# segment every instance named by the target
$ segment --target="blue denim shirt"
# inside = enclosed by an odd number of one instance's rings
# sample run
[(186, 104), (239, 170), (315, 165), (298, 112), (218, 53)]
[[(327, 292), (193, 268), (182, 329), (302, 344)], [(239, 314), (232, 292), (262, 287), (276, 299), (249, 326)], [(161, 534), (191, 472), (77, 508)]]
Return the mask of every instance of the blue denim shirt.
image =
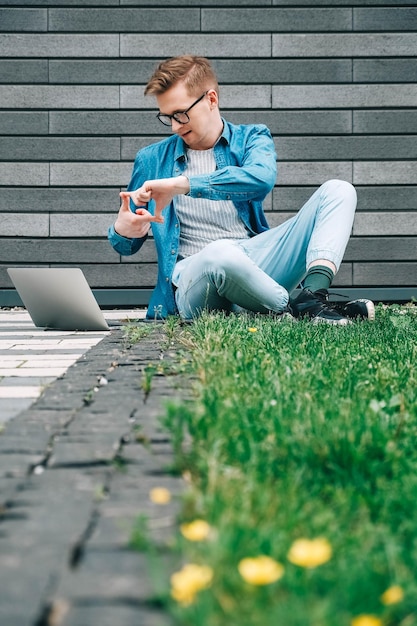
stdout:
[[(262, 206), (262, 201), (274, 186), (277, 174), (276, 156), (272, 137), (267, 127), (263, 125), (234, 125), (224, 120), (223, 133), (214, 147), (216, 170), (208, 174), (191, 177), (189, 197), (201, 197), (216, 200), (229, 200), (233, 202), (241, 219), (252, 236), (264, 231), (269, 228)], [(152, 228), (158, 259), (158, 274), (157, 283), (152, 295), (147, 314), (148, 318), (161, 317), (178, 313), (171, 280), (178, 255), (180, 225), (173, 202), (163, 210), (164, 224), (153, 223)], [(128, 187), (129, 191), (137, 189), (147, 180), (166, 178), (181, 175), (186, 168), (187, 154), (187, 147), (180, 137), (174, 135), (157, 143), (148, 146), (138, 152), (135, 159), (132, 176)], [(131, 239), (120, 236), (111, 225), (108, 234), (108, 238), (112, 246), (120, 255), (127, 256), (136, 253), (142, 246), (147, 237)], [(148, 211), (154, 215), (154, 200), (148, 203)], [(131, 208), (134, 212), (136, 207), (131, 203)]]

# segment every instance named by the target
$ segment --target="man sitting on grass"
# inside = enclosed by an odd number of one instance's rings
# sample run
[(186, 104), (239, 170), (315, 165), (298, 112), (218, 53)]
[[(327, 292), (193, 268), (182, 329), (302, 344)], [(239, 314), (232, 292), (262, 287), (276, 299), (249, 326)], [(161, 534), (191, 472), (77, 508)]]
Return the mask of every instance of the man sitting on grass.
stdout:
[[(277, 174), (276, 157), (273, 140), (265, 125), (233, 125), (222, 118), (219, 109), (219, 89), (216, 76), (207, 58), (192, 56), (179, 56), (160, 63), (146, 87), (145, 94), (155, 96), (159, 109), (157, 116), (161, 123), (172, 128), (173, 136), (138, 151), (128, 191), (120, 193), (122, 203), (115, 224), (109, 228), (109, 240), (119, 254), (128, 255), (136, 253), (147, 238), (151, 223), (158, 257), (158, 279), (148, 310), (148, 317), (178, 314), (185, 319), (192, 319), (204, 310), (238, 311), (243, 309), (258, 313), (282, 315), (290, 309), (295, 317), (308, 317), (313, 321), (344, 325), (353, 317), (373, 318), (374, 306), (370, 300), (357, 300), (336, 308), (330, 305), (327, 291), (341, 263), (351, 231), (356, 207), (356, 192), (352, 185), (342, 180), (329, 180), (320, 187), (295, 216), (276, 228), (269, 229), (261, 203), (274, 186)], [(303, 290), (290, 302), (290, 293), (302, 282)]]

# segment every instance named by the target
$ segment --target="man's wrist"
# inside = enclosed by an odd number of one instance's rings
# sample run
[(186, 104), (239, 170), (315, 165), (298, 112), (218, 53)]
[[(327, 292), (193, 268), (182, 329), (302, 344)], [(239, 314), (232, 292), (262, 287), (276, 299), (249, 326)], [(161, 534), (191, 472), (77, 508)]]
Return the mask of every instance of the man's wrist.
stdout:
[(178, 187), (180, 191), (178, 192), (181, 194), (187, 195), (189, 193), (190, 189), (190, 183), (188, 177), (183, 174), (178, 177), (179, 187)]
[(128, 237), (127, 237), (119, 232), (117, 228), (117, 224), (116, 221), (113, 225), (113, 230), (116, 235), (125, 239), (132, 239)]

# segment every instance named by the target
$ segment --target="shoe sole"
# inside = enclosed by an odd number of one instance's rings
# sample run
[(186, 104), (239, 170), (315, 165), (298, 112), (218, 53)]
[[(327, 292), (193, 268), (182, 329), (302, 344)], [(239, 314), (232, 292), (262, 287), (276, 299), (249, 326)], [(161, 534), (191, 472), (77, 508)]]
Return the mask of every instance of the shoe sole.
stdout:
[[(336, 306), (336, 310), (337, 310), (343, 315), (349, 318), (358, 321), (362, 320), (375, 321), (375, 307), (373, 302), (368, 299), (363, 298), (361, 299), (357, 299), (348, 303), (344, 305), (339, 305), (339, 307)], [(360, 303), (365, 306), (363, 306), (361, 311), (355, 314), (346, 312), (350, 304)]]
[(311, 319), (311, 324), (326, 324), (336, 326), (346, 326), (352, 324), (352, 320), (351, 320), (347, 318), (343, 318), (339, 320), (334, 320), (323, 318), (319, 316), (315, 317)]
[(367, 311), (367, 318), (370, 322), (375, 320), (375, 308), (374, 304), (371, 300), (365, 299), (358, 299), (357, 301), (365, 304)]

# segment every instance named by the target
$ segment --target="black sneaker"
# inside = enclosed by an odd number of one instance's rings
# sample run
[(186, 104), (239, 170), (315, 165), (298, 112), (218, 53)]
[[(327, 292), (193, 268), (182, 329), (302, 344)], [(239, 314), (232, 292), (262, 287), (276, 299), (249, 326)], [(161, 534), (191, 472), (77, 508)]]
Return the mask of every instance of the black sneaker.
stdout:
[(367, 299), (358, 299), (344, 303), (334, 303), (333, 306), (340, 314), (345, 316), (349, 318), (358, 319), (368, 320), (373, 321), (375, 320), (375, 308), (374, 304), (371, 300)]
[(312, 323), (326, 323), (336, 325), (346, 325), (351, 323), (350, 319), (340, 313), (329, 303), (327, 290), (323, 289), (313, 292), (307, 289), (303, 289), (296, 299), (292, 301), (291, 306), (295, 316), (301, 318), (305, 317), (311, 319)]

